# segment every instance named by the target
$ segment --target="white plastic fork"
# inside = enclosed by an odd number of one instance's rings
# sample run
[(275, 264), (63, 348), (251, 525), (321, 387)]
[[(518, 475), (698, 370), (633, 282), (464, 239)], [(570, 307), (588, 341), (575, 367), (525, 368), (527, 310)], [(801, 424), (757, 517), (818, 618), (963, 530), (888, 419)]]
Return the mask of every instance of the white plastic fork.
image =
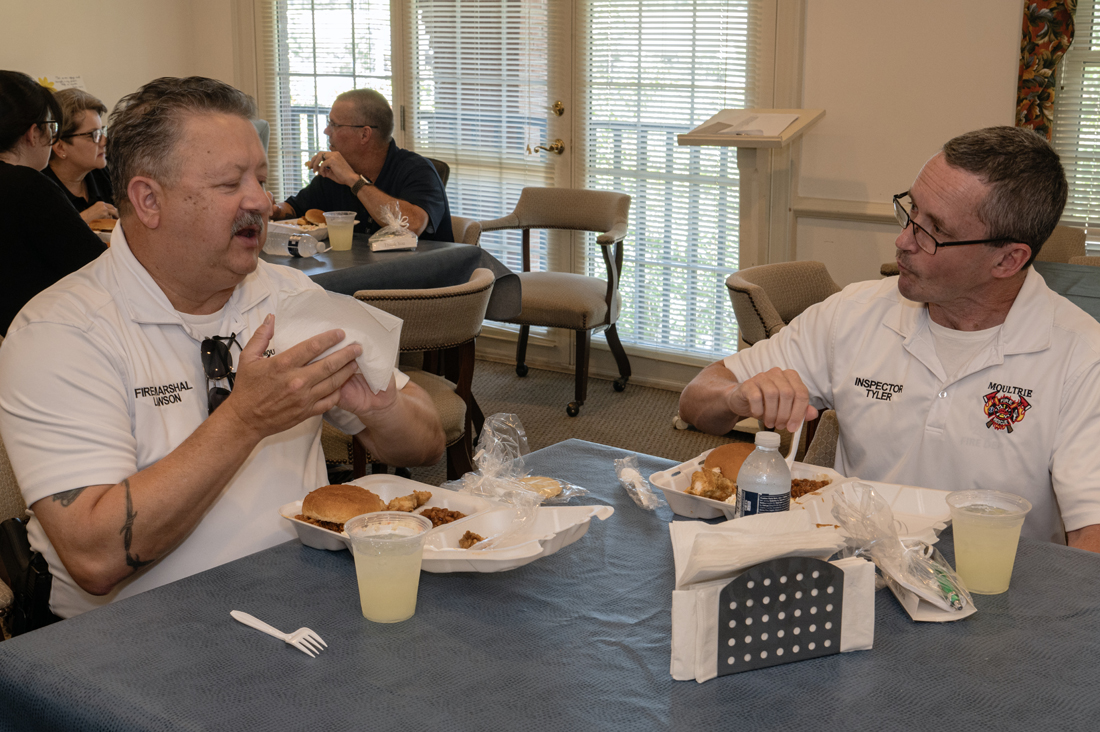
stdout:
[(785, 460), (789, 469), (792, 467), (797, 450), (798, 450), (800, 437), (804, 426), (804, 422), (799, 424), (796, 430), (792, 435), (789, 453), (785, 458)]
[(317, 633), (305, 627), (299, 629), (293, 633), (283, 633), (270, 625), (247, 613), (240, 611), (234, 610), (229, 613), (233, 618), (244, 624), (280, 639), (304, 652), (314, 658), (316, 654), (328, 646)]

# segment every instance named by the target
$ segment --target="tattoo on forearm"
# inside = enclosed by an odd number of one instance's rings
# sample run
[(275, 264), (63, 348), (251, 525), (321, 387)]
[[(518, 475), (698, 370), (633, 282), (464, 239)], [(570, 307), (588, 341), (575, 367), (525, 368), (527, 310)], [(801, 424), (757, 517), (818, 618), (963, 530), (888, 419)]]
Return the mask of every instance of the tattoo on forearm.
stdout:
[(126, 560), (127, 566), (137, 570), (152, 563), (153, 560), (141, 560), (139, 556), (135, 555), (131, 555), (130, 550), (132, 541), (133, 525), (137, 515), (133, 508), (131, 493), (131, 488), (128, 479), (124, 479), (123, 482), (126, 492), (126, 520), (120, 533), (124, 539), (124, 547), (126, 554)]
[(51, 497), (53, 501), (61, 503), (62, 507), (69, 507), (86, 488), (87, 486), (78, 488), (55, 494)]

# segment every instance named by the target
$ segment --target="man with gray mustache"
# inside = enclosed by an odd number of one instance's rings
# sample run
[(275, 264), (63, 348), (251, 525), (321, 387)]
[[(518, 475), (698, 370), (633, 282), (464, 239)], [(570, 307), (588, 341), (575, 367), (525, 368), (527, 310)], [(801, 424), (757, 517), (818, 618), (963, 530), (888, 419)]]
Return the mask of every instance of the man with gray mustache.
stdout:
[(1057, 155), (1043, 138), (1028, 129), (996, 126), (953, 137), (927, 162), (908, 190), (893, 197), (895, 214), (902, 229), (896, 240), (900, 277), (854, 284), (805, 312), (771, 338), (707, 367), (684, 389), (679, 416), (705, 431), (724, 435), (741, 417), (757, 417), (767, 425), (792, 429), (824, 408), (835, 408), (840, 427), (835, 468), (845, 476), (945, 490), (992, 489), (1020, 494), (1033, 504), (1022, 529), (1022, 536), (1100, 552), (1100, 355), (1100, 323), (1050, 288), (1030, 265), (1057, 224), (1067, 197), (1067, 181)]
[(318, 287), (297, 271), (258, 260), (273, 202), (265, 189), (267, 158), (250, 119), (255, 111), (252, 99), (220, 81), (196, 77), (156, 79), (121, 101), (110, 117), (109, 153), (120, 215), (109, 252), (32, 300), (17, 316), (0, 351), (0, 428), (25, 499), (33, 514), (27, 529), (32, 548), (46, 557), (52, 575), (51, 612), (66, 618), (293, 538), (278, 509), (328, 481), (320, 442), (321, 416), (361, 441), (371, 454), (392, 465), (417, 465), (437, 462), (444, 448), (440, 419), (427, 395), (395, 370), (386, 389), (374, 394), (355, 365), (363, 347), (353, 344), (318, 358), (345, 338), (342, 330), (327, 331), (279, 352), (272, 344), (279, 301)]

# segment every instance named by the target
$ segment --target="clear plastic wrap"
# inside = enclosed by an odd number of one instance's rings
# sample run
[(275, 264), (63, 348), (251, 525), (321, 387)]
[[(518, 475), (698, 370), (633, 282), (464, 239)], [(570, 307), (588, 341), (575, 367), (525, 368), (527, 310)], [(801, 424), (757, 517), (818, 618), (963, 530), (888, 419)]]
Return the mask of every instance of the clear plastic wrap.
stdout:
[(868, 557), (886, 574), (903, 587), (944, 611), (961, 612), (974, 607), (972, 598), (951, 567), (935, 548), (921, 542), (904, 543), (898, 536), (892, 510), (885, 500), (874, 491), (873, 487), (864, 483), (854, 482), (833, 494), (832, 514), (848, 537), (848, 547), (843, 554)]
[[(562, 503), (575, 496), (588, 494), (588, 490), (559, 480), (527, 475), (523, 457), (529, 450), (525, 431), (519, 418), (515, 414), (498, 413), (487, 418), (482, 429), (474, 458), (478, 470), (467, 474), (458, 480), (446, 483), (442, 487), (488, 498), (515, 511), (515, 517), (508, 530), (477, 545), (478, 549), (491, 548), (505, 539), (514, 540), (517, 534), (525, 533), (534, 524), (538, 508), (543, 503)], [(544, 495), (560, 487), (560, 492), (553, 496)]]
[(617, 476), (621, 484), (636, 504), (645, 510), (654, 511), (662, 502), (650, 487), (648, 482), (640, 473), (636, 455), (630, 455), (614, 461)]
[(407, 249), (413, 249), (417, 246), (418, 238), (408, 227), (408, 218), (400, 213), (400, 201), (396, 201), (383, 207), (379, 221), (384, 226), (370, 237), (369, 242), (372, 251)]

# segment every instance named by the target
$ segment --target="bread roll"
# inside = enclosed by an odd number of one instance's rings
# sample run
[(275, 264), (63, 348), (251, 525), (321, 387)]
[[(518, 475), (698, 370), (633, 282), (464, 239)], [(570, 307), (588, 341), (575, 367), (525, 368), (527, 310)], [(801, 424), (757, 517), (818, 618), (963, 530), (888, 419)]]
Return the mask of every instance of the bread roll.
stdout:
[(711, 471), (718, 467), (723, 476), (732, 481), (736, 481), (738, 473), (743, 462), (755, 450), (755, 445), (751, 443), (733, 442), (716, 447), (704, 460), (704, 471)]
[(307, 494), (302, 505), (302, 515), (308, 520), (333, 524), (341, 525), (351, 518), (366, 513), (385, 510), (386, 504), (374, 493), (358, 486), (345, 484), (323, 486)]
[(319, 209), (310, 209), (305, 212), (304, 217), (310, 224), (323, 225), (327, 223), (324, 215), (324, 212)]
[(108, 232), (112, 231), (117, 223), (115, 219), (108, 218), (106, 219), (94, 219), (89, 222), (90, 228), (94, 231), (101, 231)]

